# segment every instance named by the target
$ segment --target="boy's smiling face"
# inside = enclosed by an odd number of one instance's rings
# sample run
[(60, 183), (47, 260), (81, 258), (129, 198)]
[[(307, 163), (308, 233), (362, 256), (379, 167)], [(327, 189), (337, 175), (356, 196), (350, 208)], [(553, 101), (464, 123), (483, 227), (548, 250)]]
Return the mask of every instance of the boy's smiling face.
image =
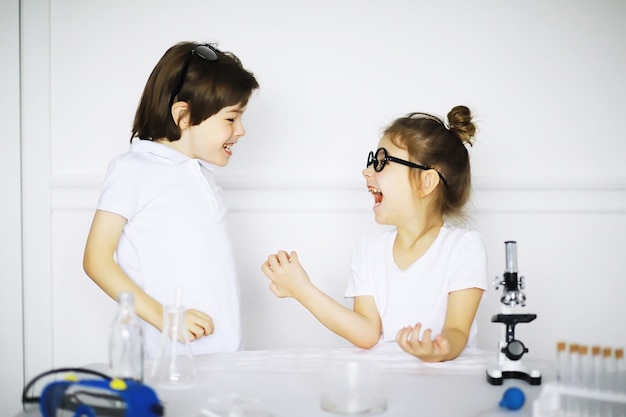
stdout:
[(227, 165), (233, 153), (233, 148), (239, 139), (246, 133), (242, 123), (242, 117), (247, 107), (238, 105), (228, 106), (223, 108), (217, 113), (197, 125), (183, 129), (179, 140), (171, 143), (181, 152), (191, 158), (203, 160), (214, 164), (218, 166), (223, 166)]

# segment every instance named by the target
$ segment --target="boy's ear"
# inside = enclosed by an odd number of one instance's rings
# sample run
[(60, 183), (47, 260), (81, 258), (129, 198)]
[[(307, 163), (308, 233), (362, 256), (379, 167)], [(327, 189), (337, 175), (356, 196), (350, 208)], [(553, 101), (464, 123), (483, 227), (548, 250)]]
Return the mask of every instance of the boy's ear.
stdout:
[(189, 125), (189, 111), (188, 113), (189, 108), (188, 103), (182, 101), (178, 101), (172, 105), (171, 110), (171, 114), (174, 121), (178, 127), (182, 130), (186, 129)]

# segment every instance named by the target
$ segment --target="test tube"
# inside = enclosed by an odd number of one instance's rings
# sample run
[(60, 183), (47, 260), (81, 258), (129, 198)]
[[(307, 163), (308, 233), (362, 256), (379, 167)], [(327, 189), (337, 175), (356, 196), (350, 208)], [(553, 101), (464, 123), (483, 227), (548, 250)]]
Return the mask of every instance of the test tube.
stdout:
[(626, 362), (624, 356), (624, 348), (616, 348), (615, 351), (616, 378), (615, 390), (619, 393), (626, 394)]
[[(614, 383), (614, 389), (617, 393), (622, 395), (626, 395), (626, 363), (624, 357), (624, 348), (616, 348), (614, 352), (615, 356), (615, 363), (616, 373)], [(614, 415), (619, 416), (626, 416), (626, 402), (618, 403), (616, 402), (614, 406)]]
[(565, 373), (567, 368), (567, 350), (566, 352), (567, 344), (563, 341), (557, 342), (556, 361), (555, 365), (556, 367), (556, 381), (562, 384), (565, 382), (566, 377)]
[[(592, 369), (591, 384), (591, 389), (597, 392), (601, 391), (602, 363), (601, 348), (598, 344), (591, 347), (591, 365)], [(602, 417), (600, 413), (601, 409), (600, 405), (601, 401), (597, 400), (590, 400), (590, 405), (589, 403), (591, 417)]]
[[(575, 343), (571, 343), (569, 346), (569, 359), (567, 376), (566, 385), (574, 387), (580, 387), (580, 366), (579, 345)], [(565, 406), (565, 416), (580, 416), (580, 404), (579, 399), (575, 396), (571, 395), (566, 397)]]
[(603, 350), (603, 379), (602, 386), (603, 390), (608, 391), (614, 391), (614, 383), (616, 371), (615, 360), (613, 356), (613, 350), (609, 347), (604, 347)]
[[(609, 392), (613, 390), (615, 374), (616, 374), (615, 363), (611, 346), (602, 348), (602, 369), (600, 386), (601, 384), (602, 391)], [(603, 401), (600, 406), (601, 406), (600, 414), (604, 417), (613, 417), (613, 408), (611, 403), (607, 401)]]
[[(565, 385), (568, 383), (569, 360), (568, 356), (567, 347), (567, 343), (564, 341), (558, 341), (557, 344), (556, 359), (555, 363), (556, 369), (556, 379), (558, 384)], [(565, 416), (568, 408), (569, 400), (566, 396), (561, 395), (559, 398), (559, 410), (561, 410), (560, 416)]]
[[(591, 365), (592, 365), (591, 358), (589, 354), (589, 349), (587, 345), (579, 345), (579, 376), (580, 378), (579, 387), (585, 389), (591, 389), (592, 385), (592, 374), (593, 376)], [(585, 398), (579, 398), (579, 407), (581, 416), (589, 416), (591, 399)]]

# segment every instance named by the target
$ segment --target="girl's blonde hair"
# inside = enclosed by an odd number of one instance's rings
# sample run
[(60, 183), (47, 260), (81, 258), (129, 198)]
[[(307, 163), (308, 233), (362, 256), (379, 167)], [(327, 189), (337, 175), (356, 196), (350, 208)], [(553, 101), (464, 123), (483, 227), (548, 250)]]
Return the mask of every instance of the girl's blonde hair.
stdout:
[(440, 118), (431, 114), (418, 112), (409, 114), (397, 119), (386, 128), (383, 134), (395, 145), (408, 151), (410, 161), (419, 164), (431, 167), (439, 172), (445, 180), (440, 182), (436, 201), (440, 212), (445, 217), (464, 218), (464, 207), (470, 198), (471, 190), (471, 171), (468, 151), (466, 146), (473, 146), (476, 127), (472, 120), (472, 115), (469, 108), (465, 106), (454, 106), (447, 115), (447, 124)]

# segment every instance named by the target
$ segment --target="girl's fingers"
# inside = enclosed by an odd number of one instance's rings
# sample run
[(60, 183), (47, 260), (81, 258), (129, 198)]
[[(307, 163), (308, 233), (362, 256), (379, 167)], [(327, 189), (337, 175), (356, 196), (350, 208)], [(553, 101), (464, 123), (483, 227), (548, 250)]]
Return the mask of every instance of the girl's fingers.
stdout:
[(422, 341), (426, 342), (431, 343), (432, 340), (431, 339), (432, 330), (431, 329), (427, 329), (423, 332)]
[(411, 327), (402, 327), (398, 332), (396, 336), (396, 342), (400, 344), (402, 346), (406, 345), (410, 333)]
[(413, 344), (419, 346), (420, 340), (420, 335), (421, 327), (422, 327), (421, 323), (417, 323), (412, 329), (409, 336), (410, 340), (409, 341)]

